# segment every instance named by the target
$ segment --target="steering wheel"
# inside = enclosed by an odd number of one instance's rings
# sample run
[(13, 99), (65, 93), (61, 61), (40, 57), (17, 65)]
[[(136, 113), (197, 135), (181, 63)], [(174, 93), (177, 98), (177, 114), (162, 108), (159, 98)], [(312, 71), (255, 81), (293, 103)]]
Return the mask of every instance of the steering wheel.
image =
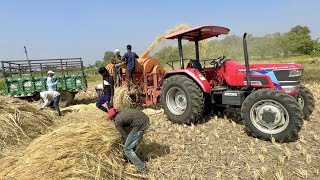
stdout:
[(227, 57), (222, 54), (221, 56), (217, 58), (212, 60), (210, 63), (210, 65), (215, 65), (220, 66), (224, 63), (226, 59), (225, 58)]

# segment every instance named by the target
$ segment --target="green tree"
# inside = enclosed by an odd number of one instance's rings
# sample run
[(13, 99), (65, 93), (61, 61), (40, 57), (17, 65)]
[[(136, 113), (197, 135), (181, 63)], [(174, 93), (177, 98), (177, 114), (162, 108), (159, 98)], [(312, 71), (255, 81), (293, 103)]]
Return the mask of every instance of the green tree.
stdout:
[(110, 63), (111, 63), (111, 59), (114, 53), (111, 51), (106, 51), (104, 54), (104, 58), (101, 60), (97, 60), (94, 65), (95, 67), (99, 68), (105, 66)]
[(298, 25), (294, 27), (288, 32), (284, 34), (283, 43), (287, 45), (288, 50), (293, 54), (312, 54), (310, 53), (314, 50), (315, 42), (315, 41), (311, 39), (309, 27), (305, 26)]
[(315, 43), (314, 49), (312, 53), (314, 55), (320, 55), (320, 40), (319, 42), (320, 39), (318, 38)]
[(111, 51), (106, 51), (104, 54), (103, 62), (104, 61), (109, 63), (106, 64), (111, 63), (111, 59), (113, 56), (115, 54)]
[(164, 64), (165, 63), (168, 61), (179, 60), (178, 49), (179, 48), (169, 46), (167, 47), (165, 47), (161, 49), (161, 50), (156, 53), (155, 54), (154, 56), (158, 58), (160, 62)]

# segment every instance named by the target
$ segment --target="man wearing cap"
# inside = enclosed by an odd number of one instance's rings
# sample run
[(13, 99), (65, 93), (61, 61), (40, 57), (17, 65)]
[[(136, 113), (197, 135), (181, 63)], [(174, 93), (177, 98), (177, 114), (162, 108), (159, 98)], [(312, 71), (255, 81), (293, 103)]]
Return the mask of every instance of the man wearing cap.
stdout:
[(99, 96), (99, 98), (96, 104), (96, 106), (100, 109), (105, 112), (109, 112), (108, 111), (103, 105), (105, 103), (107, 103), (109, 109), (113, 107), (114, 86), (114, 81), (112, 75), (111, 77), (108, 71), (105, 67), (101, 67), (98, 71), (102, 77), (103, 78), (102, 89), (103, 87), (102, 92)]
[(133, 83), (134, 83), (133, 74), (135, 70), (135, 59), (140, 57), (136, 54), (137, 53), (131, 51), (132, 48), (131, 45), (127, 45), (127, 51), (122, 58), (122, 61), (126, 63), (126, 75), (125, 73), (127, 83), (128, 91), (130, 91), (130, 84)]
[(41, 110), (48, 106), (53, 105), (54, 108), (57, 112), (60, 117), (61, 115), (61, 114), (59, 106), (60, 97), (60, 93), (56, 91), (44, 91), (37, 94), (35, 100), (39, 100), (41, 98), (44, 102), (43, 106), (40, 108)]
[[(141, 173), (146, 173), (147, 171), (146, 165), (139, 158), (134, 151), (137, 145), (139, 140), (143, 135), (147, 128), (149, 127), (150, 123), (149, 117), (144, 113), (141, 111), (134, 109), (125, 109), (121, 111), (117, 112), (116, 109), (112, 108), (108, 110), (108, 115), (111, 120), (114, 121), (115, 126), (120, 133), (124, 141), (125, 141), (124, 150), (126, 156), (136, 167)], [(126, 130), (128, 127), (130, 130), (128, 133)]]
[(123, 57), (121, 57), (119, 49), (115, 49), (114, 55), (113, 55), (111, 59), (111, 63), (114, 64), (122, 63), (121, 58)]
[(58, 82), (59, 82), (58, 80), (54, 81), (53, 78), (53, 76), (55, 72), (54, 72), (50, 70), (46, 73), (48, 74), (47, 81), (48, 92), (49, 91), (56, 91), (57, 89), (56, 87)]
[(118, 85), (121, 85), (122, 81), (122, 76), (121, 65), (123, 65), (124, 64), (121, 59), (123, 58), (121, 57), (119, 49), (116, 49), (112, 58), (111, 59), (111, 63), (114, 64), (114, 73), (113, 75), (115, 84), (116, 83), (118, 83)]

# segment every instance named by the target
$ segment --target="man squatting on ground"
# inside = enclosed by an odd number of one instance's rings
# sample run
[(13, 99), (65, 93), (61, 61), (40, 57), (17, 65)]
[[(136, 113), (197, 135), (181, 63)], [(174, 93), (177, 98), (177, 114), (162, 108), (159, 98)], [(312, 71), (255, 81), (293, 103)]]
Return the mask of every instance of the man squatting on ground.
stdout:
[(128, 89), (128, 91), (130, 91), (130, 87), (131, 83), (134, 83), (133, 75), (135, 68), (135, 59), (140, 57), (136, 54), (137, 53), (131, 51), (132, 48), (131, 45), (127, 45), (127, 51), (122, 58), (122, 62), (123, 60), (126, 64), (126, 74), (125, 72), (126, 81)]
[[(114, 121), (115, 126), (120, 133), (122, 137), (125, 142), (124, 149), (125, 154), (127, 157), (136, 167), (141, 173), (146, 173), (147, 171), (146, 165), (139, 158), (134, 151), (135, 150), (139, 140), (143, 135), (146, 129), (149, 127), (150, 123), (149, 117), (144, 113), (141, 111), (133, 109), (125, 109), (121, 111), (117, 112), (116, 109), (113, 108), (109, 110), (108, 115), (111, 120)], [(126, 131), (127, 128), (131, 129), (130, 133)]]
[(110, 76), (108, 71), (105, 67), (101, 67), (98, 71), (101, 75), (103, 78), (103, 90), (101, 94), (100, 93), (99, 98), (96, 104), (96, 106), (100, 109), (105, 112), (109, 112), (108, 111), (103, 105), (105, 103), (107, 103), (108, 109), (112, 108), (113, 106), (114, 87), (114, 80), (112, 76)]
[(46, 107), (50, 106), (50, 105), (52, 106), (53, 105), (56, 112), (57, 110), (58, 115), (61, 116), (61, 114), (59, 106), (60, 97), (61, 97), (60, 93), (56, 91), (43, 91), (38, 94), (39, 97), (37, 98), (39, 99), (41, 98), (44, 102), (43, 106), (39, 109), (42, 110)]

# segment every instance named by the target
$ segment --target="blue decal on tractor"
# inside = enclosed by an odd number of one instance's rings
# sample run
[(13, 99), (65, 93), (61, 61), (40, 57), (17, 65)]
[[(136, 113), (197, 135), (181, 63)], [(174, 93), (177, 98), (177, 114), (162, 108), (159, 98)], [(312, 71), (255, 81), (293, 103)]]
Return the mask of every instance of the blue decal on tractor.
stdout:
[(250, 74), (259, 74), (268, 75), (273, 83), (276, 89), (281, 90), (282, 90), (282, 88), (275, 75), (273, 71), (272, 70), (270, 71), (265, 70), (261, 70), (259, 71), (251, 71)]

